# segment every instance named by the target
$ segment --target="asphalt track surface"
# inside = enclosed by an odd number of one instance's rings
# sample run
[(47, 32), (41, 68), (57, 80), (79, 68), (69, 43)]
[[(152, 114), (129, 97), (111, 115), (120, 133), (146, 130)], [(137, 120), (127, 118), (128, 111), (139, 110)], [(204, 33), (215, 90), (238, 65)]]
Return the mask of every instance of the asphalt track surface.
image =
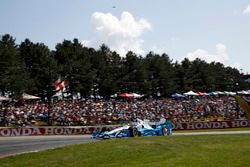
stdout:
[[(74, 136), (33, 136), (11, 137), (0, 137), (0, 158), (2, 158), (19, 154), (33, 152), (37, 152), (42, 150), (58, 148), (59, 147), (63, 147), (69, 145), (80, 144), (84, 144), (97, 141), (98, 140), (93, 140), (90, 135), (78, 135)], [(250, 134), (250, 131), (224, 131), (222, 132), (194, 132), (176, 133), (172, 134), (175, 135), (206, 135), (213, 134), (211, 135), (220, 134)]]
[(50, 149), (67, 146), (68, 145), (80, 144), (84, 144), (96, 141), (92, 139), (90, 135), (77, 135), (75, 136), (31, 136), (11, 137), (0, 137), (0, 158), (4, 158), (5, 157), (14, 155), (19, 154), (31, 152), (37, 152), (43, 150)]

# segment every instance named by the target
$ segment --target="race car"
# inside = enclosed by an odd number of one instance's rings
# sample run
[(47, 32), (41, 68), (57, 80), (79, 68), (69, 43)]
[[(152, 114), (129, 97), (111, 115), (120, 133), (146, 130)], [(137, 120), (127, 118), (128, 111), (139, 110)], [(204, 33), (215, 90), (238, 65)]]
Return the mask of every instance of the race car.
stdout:
[(133, 124), (123, 126), (110, 131), (106, 131), (102, 130), (103, 131), (97, 131), (93, 133), (92, 138), (95, 139), (105, 139), (120, 138), (129, 137), (148, 136), (168, 136), (172, 135), (172, 131), (173, 125), (172, 123), (165, 120), (165, 119), (156, 124), (154, 128), (148, 124), (148, 121), (143, 121), (139, 119), (136, 120), (138, 121)]

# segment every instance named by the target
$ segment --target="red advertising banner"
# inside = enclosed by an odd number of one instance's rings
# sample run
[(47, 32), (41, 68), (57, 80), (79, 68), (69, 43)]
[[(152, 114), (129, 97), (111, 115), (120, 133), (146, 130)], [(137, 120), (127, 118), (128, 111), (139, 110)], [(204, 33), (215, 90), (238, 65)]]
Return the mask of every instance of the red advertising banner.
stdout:
[(93, 126), (91, 127), (36, 127), (18, 128), (0, 128), (0, 137), (17, 136), (23, 136), (42, 135), (78, 135), (91, 134), (95, 131), (98, 130), (102, 130), (100, 129), (104, 128), (107, 130), (111, 130), (118, 127), (119, 126)]
[(208, 129), (217, 129), (232, 128), (245, 127), (249, 127), (250, 125), (250, 120), (237, 120), (233, 121), (222, 121), (204, 122), (198, 122), (182, 123), (178, 123), (174, 125), (174, 130), (191, 130)]
[[(37, 127), (17, 128), (0, 128), (0, 137), (17, 136), (21, 136), (42, 135), (77, 135), (92, 134), (94, 131), (103, 129), (104, 128), (107, 130), (111, 130), (120, 126), (90, 126), (88, 127)], [(235, 121), (226, 121), (206, 122), (202, 122), (182, 123), (178, 123), (174, 125), (174, 130), (188, 130), (209, 129), (219, 129), (230, 128), (245, 127), (249, 127), (250, 125), (250, 120), (239, 120)]]

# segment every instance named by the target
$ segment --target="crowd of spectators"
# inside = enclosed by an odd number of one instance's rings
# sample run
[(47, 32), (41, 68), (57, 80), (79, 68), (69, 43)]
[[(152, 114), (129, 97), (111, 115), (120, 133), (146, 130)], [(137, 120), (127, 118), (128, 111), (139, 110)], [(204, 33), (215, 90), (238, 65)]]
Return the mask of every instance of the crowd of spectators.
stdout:
[(118, 124), (131, 122), (137, 118), (142, 119), (146, 119), (152, 121), (158, 121), (162, 118), (166, 118), (174, 123), (182, 122), (208, 121), (246, 119), (244, 113), (239, 106), (234, 97), (226, 96), (218, 97), (220, 96), (211, 97), (203, 96), (201, 97), (183, 98), (179, 99), (169, 98), (163, 98), (155, 99), (151, 98), (139, 99), (114, 99), (106, 100), (98, 99), (70, 100), (66, 99), (57, 101), (53, 101), (50, 105), (47, 103), (39, 101), (27, 101), (16, 103), (3, 103), (0, 105), (0, 109), (4, 115), (3, 124), (6, 126), (15, 126), (19, 127), (46, 124), (48, 123), (48, 114), (51, 125), (74, 126), (99, 125), (106, 124)]

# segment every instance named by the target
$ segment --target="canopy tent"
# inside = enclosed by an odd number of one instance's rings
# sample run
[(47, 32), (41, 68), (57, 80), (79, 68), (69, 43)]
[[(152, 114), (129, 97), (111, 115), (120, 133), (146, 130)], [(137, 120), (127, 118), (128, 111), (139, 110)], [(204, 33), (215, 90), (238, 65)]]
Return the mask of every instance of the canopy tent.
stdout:
[(236, 92), (228, 92), (229, 95), (234, 96), (236, 95)]
[(117, 96), (122, 97), (130, 98), (133, 97), (132, 94), (126, 93), (122, 93)]
[(135, 93), (122, 93), (117, 96), (119, 97), (132, 98), (138, 98), (142, 97), (142, 95)]
[(9, 98), (4, 96), (0, 96), (0, 101), (6, 101), (11, 99)]
[(189, 92), (184, 93), (184, 95), (189, 96), (197, 96), (197, 94), (196, 93), (192, 91), (187, 91)]
[(220, 95), (224, 95), (226, 93), (219, 91), (214, 92)]
[(250, 92), (248, 91), (247, 91), (241, 90), (243, 91), (238, 91), (237, 94), (248, 95), (250, 94)]
[(217, 96), (219, 94), (215, 92), (208, 92), (210, 93), (206, 93), (210, 96)]
[(131, 94), (133, 98), (141, 98), (142, 96), (142, 95), (135, 93), (133, 93)]
[(198, 92), (196, 94), (201, 96), (208, 95), (206, 93), (202, 92)]
[(114, 98), (115, 98), (119, 95), (116, 94), (114, 94), (109, 97)]
[(171, 97), (175, 98), (179, 98), (186, 97), (184, 95), (177, 93), (175, 93), (171, 95)]
[(35, 96), (24, 93), (22, 95), (22, 99), (27, 100), (37, 100), (41, 98), (36, 96)]

